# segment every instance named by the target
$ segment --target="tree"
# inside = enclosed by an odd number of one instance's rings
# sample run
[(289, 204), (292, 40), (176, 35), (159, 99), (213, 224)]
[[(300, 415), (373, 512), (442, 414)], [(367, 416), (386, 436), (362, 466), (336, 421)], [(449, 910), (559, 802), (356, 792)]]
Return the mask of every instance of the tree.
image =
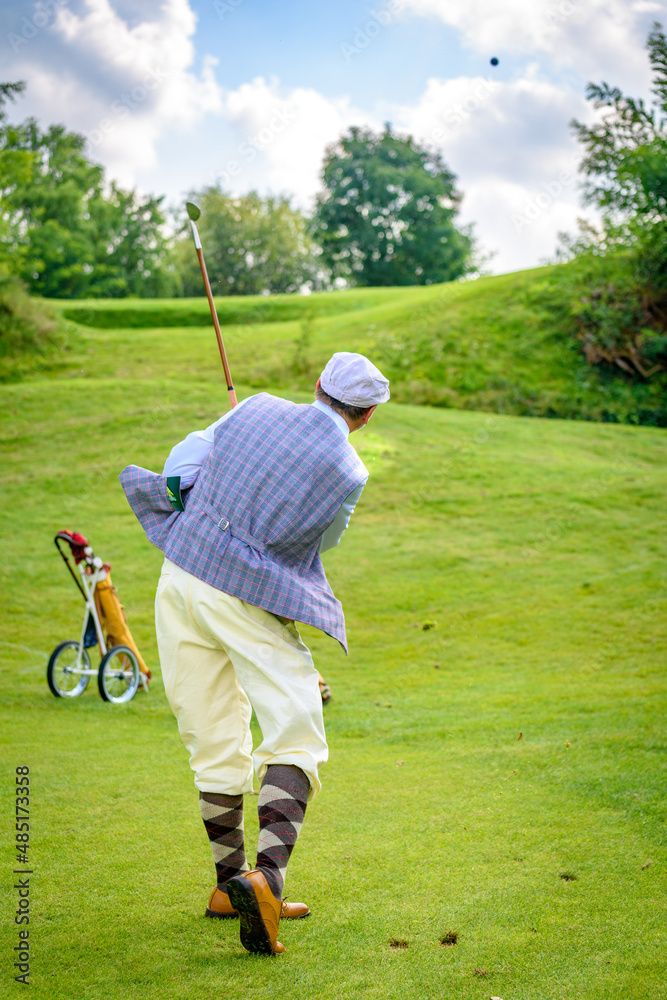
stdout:
[(663, 217), (667, 209), (667, 39), (661, 25), (655, 22), (647, 39), (649, 59), (654, 75), (652, 90), (654, 101), (648, 108), (643, 100), (625, 96), (619, 89), (606, 83), (587, 85), (587, 96), (597, 110), (608, 109), (601, 120), (590, 127), (573, 119), (571, 126), (587, 152), (580, 167), (587, 178), (585, 190), (587, 202), (624, 215)]
[(106, 197), (95, 200), (91, 207), (91, 217), (96, 231), (96, 256), (98, 260), (106, 260), (113, 269), (122, 289), (122, 294), (158, 298), (175, 294), (180, 287), (171, 256), (171, 239), (164, 234), (165, 216), (162, 208), (163, 196), (156, 197), (152, 195), (140, 196), (134, 191), (124, 190), (112, 182)]
[[(207, 269), (214, 293), (220, 295), (295, 292), (305, 285), (320, 287), (323, 277), (318, 272), (318, 252), (309, 234), (307, 219), (283, 197), (269, 197), (263, 200), (255, 191), (237, 198), (227, 194), (218, 186), (210, 186), (198, 192), (191, 192), (189, 198), (198, 204), (202, 212), (198, 226), (205, 252)], [(175, 259), (184, 295), (200, 295), (202, 288), (200, 271), (186, 221), (183, 230), (184, 237), (176, 247)]]
[(571, 125), (586, 152), (580, 168), (585, 176), (585, 200), (603, 209), (601, 228), (582, 223), (578, 237), (563, 237), (564, 253), (574, 261), (560, 282), (571, 303), (570, 311), (582, 349), (590, 364), (607, 364), (628, 377), (646, 379), (667, 371), (667, 39), (661, 25), (655, 22), (648, 37), (647, 47), (653, 72), (652, 105), (628, 96), (606, 83), (588, 85), (587, 96), (596, 109), (606, 111), (600, 120), (590, 127), (574, 120)]
[[(160, 295), (169, 292), (173, 283), (164, 265), (168, 250), (160, 199), (121, 190), (113, 183), (106, 189), (103, 168), (89, 160), (85, 152), (85, 137), (54, 124), (44, 131), (33, 117), (16, 126), (8, 123), (0, 110), (0, 258), (5, 260), (9, 269), (26, 283), (30, 291), (49, 297), (72, 298), (87, 296)], [(22, 91), (22, 84), (0, 85), (0, 102)]]
[[(33, 156), (26, 150), (8, 148), (4, 142), (0, 142), (0, 271), (9, 271), (12, 265), (17, 263), (18, 250), (14, 236), (19, 220), (17, 214), (9, 211), (4, 201), (5, 194), (10, 191), (17, 180), (25, 182), (29, 176), (32, 168)], [(0, 83), (0, 134), (3, 138), (8, 130), (6, 104), (13, 101), (25, 90), (25, 82)]]
[(327, 150), (322, 173), (324, 191), (318, 196), (313, 231), (323, 250), (323, 258), (334, 274), (358, 285), (415, 285), (453, 280), (475, 269), (471, 262), (473, 243), (469, 229), (456, 227), (454, 222), (462, 197), (455, 187), (455, 176), (446, 166), (439, 152), (418, 145), (412, 137), (395, 134), (387, 124), (382, 133), (376, 134), (369, 129), (353, 127)]

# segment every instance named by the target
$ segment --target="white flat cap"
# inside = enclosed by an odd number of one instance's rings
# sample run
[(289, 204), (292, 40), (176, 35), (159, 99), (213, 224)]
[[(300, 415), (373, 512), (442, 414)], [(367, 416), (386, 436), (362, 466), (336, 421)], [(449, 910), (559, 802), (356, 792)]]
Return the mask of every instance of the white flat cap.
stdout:
[(371, 363), (364, 355), (348, 352), (337, 352), (332, 356), (322, 373), (320, 383), (323, 390), (334, 399), (353, 406), (368, 407), (388, 401), (390, 397), (389, 383), (376, 366)]

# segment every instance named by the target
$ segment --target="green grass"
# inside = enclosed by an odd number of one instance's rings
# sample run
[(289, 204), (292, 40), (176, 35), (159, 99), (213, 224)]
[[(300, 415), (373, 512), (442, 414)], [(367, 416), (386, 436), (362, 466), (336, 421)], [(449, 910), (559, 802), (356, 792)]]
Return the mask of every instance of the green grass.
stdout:
[[(221, 297), (216, 301), (235, 378), (250, 385), (304, 391), (309, 390), (330, 354), (341, 347), (369, 354), (390, 378), (394, 401), (522, 415), (667, 426), (667, 374), (658, 374), (646, 383), (632, 383), (616, 370), (588, 366), (571, 331), (564, 295), (553, 282), (560, 269), (548, 266), (524, 272), (428, 287), (359, 289), (302, 296)], [(147, 377), (208, 370), (208, 378), (219, 380), (208, 304), (203, 296), (199, 299), (54, 302), (67, 318), (84, 324), (68, 355), (53, 360), (53, 371), (71, 375), (80, 370), (103, 370), (118, 377), (142, 364)]]
[[(11, 889), (14, 767), (27, 763), (31, 769), (33, 995), (51, 1000), (145, 998), (263, 1000), (282, 991), (309, 1000), (403, 997), (407, 1000), (645, 1000), (663, 995), (666, 972), (665, 663), (667, 438), (662, 430), (387, 404), (354, 440), (372, 477), (342, 546), (325, 556), (328, 575), (346, 610), (351, 656), (313, 629), (302, 630), (335, 695), (325, 714), (331, 749), (322, 796), (311, 805), (289, 870), (287, 891), (313, 908), (310, 920), (284, 925), (285, 956), (275, 960), (250, 957), (239, 946), (237, 925), (202, 919), (214, 872), (188, 765), (161, 684), (151, 615), (161, 555), (148, 543), (124, 500), (116, 475), (130, 461), (158, 470), (173, 442), (217, 416), (224, 395), (208, 330), (82, 332), (78, 353), (52, 375), (1, 388), (3, 453), (2, 668), (0, 672), (4, 921), (0, 930), (4, 990), (10, 995), (16, 897)], [(80, 628), (81, 603), (51, 540), (63, 526), (82, 530), (112, 568), (135, 638), (155, 674), (150, 693), (121, 708), (102, 704), (94, 686), (72, 704), (52, 698), (45, 681), (45, 654)], [(288, 351), (299, 327), (229, 329), (235, 367), (269, 376), (281, 343)], [(256, 834), (255, 798), (246, 797), (249, 854)], [(344, 347), (345, 316), (325, 328)], [(439, 944), (450, 930), (459, 934), (456, 946)], [(316, 337), (313, 358), (324, 350), (325, 332)]]
[[(287, 321), (309, 316), (322, 317), (362, 310), (394, 301), (405, 301), (407, 291), (413, 295), (421, 289), (387, 288), (364, 288), (303, 296), (291, 294), (217, 297), (216, 307), (221, 325), (269, 323)], [(196, 298), (162, 299), (77, 300), (71, 301), (53, 300), (55, 304), (68, 320), (100, 329), (115, 329), (120, 326), (134, 328), (211, 326), (210, 308), (204, 295)]]

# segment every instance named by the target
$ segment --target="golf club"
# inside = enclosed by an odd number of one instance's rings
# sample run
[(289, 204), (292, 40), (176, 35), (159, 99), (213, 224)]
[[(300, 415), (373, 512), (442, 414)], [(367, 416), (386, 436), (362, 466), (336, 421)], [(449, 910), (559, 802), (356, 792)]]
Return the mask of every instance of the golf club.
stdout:
[(220, 326), (208, 277), (201, 242), (196, 224), (196, 221), (200, 218), (201, 212), (197, 205), (188, 201), (186, 207), (194, 240), (195, 247), (198, 258), (216, 334), (219, 349), (227, 384), (231, 409), (237, 405), (237, 400), (222, 338)]

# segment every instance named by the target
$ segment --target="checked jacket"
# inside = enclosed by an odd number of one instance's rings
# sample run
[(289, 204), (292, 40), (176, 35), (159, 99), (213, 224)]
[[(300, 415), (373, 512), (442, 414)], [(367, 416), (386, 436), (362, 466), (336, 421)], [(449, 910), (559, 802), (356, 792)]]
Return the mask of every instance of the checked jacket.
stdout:
[(310, 405), (292, 403), (262, 392), (248, 400), (216, 428), (213, 446), (185, 502), (185, 511), (174, 511), (168, 496), (166, 477), (129, 465), (119, 476), (128, 500), (150, 540), (176, 565), (220, 590), (274, 614), (310, 624), (337, 639), (347, 652), (343, 610), (327, 582), (318, 550), (320, 538), (349, 494), (366, 480), (369, 472), (329, 417)]

